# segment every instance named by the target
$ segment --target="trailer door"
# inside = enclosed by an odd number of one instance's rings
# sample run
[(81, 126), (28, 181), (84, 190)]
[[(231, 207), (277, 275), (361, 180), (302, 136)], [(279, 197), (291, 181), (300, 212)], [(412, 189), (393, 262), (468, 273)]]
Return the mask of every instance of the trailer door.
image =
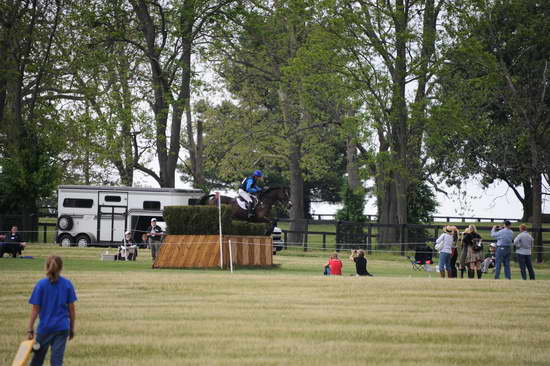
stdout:
[(121, 242), (123, 239), (127, 224), (128, 204), (128, 192), (106, 191), (98, 191), (98, 206), (97, 235), (99, 242), (107, 242), (111, 243), (116, 242)]

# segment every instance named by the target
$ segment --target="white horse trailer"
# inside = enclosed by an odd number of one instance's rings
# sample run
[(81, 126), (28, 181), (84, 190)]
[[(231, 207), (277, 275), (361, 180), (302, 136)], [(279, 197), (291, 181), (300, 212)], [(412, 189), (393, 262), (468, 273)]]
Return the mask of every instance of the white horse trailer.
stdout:
[(94, 186), (62, 185), (58, 187), (58, 214), (56, 242), (63, 246), (70, 246), (74, 245), (85, 247), (90, 245), (109, 246), (115, 246), (122, 242), (125, 231), (131, 231), (135, 243), (143, 244), (142, 236), (153, 217), (157, 219), (157, 224), (165, 229), (165, 225), (162, 217), (164, 206), (195, 204), (203, 194), (202, 190), (189, 189), (116, 187), (107, 186), (103, 187)]

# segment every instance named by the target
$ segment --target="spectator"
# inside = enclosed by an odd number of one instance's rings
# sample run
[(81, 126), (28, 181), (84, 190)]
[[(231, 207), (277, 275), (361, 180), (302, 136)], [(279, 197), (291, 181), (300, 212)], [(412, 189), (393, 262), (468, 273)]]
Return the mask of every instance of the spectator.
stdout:
[(511, 272), (510, 265), (511, 249), (513, 241), (513, 233), (511, 229), (511, 224), (508, 220), (504, 220), (504, 227), (497, 226), (493, 226), (491, 233), (491, 236), (497, 240), (496, 244), (495, 279), (499, 279), (501, 266), (504, 266), (504, 274), (506, 279), (511, 279)]
[(466, 269), (466, 265), (465, 263), (467, 252), (467, 248), (465, 243), (464, 242), (464, 236), (469, 232), (469, 228), (466, 228), (462, 234), (460, 236), (461, 245), (461, 249), (459, 257), (460, 278), (464, 278), (464, 273)]
[(475, 225), (469, 225), (468, 232), (464, 235), (463, 242), (464, 246), (467, 251), (465, 262), (466, 266), (468, 266), (468, 278), (473, 278), (477, 272), (478, 279), (481, 279), (482, 275), (481, 269), (482, 255), (481, 236), (477, 232)]
[(526, 226), (522, 223), (519, 227), (520, 233), (515, 239), (514, 244), (516, 248), (516, 252), (521, 274), (523, 280), (526, 280), (526, 267), (530, 275), (529, 276), (530, 280), (535, 280), (535, 273), (532, 264), (531, 257), (531, 253), (533, 246), (534, 239), (532, 237), (526, 230)]
[(17, 254), (21, 255), (27, 244), (22, 238), (18, 232), (18, 226), (12, 226), (9, 233), (5, 234), (6, 235), (1, 235), (0, 239), (4, 240), (4, 243), (0, 243), (0, 258), (3, 257), (4, 253), (11, 253), (12, 257), (16, 258)]
[(448, 278), (457, 278), (457, 271), (456, 264), (458, 257), (458, 253), (457, 246), (459, 238), (459, 231), (457, 227), (455, 226), (448, 226), (451, 230), (451, 235), (453, 236), (453, 240), (451, 258), (450, 260), (451, 274)]
[(327, 264), (329, 266), (330, 270), (330, 275), (342, 275), (342, 268), (343, 264), (341, 260), (339, 258), (337, 253), (333, 253), (330, 257)]
[(122, 260), (122, 259), (127, 260), (131, 260), (135, 261), (137, 257), (138, 251), (137, 244), (133, 243), (131, 235), (131, 231), (127, 231), (124, 236), (123, 243), (119, 248), (119, 259)]
[(359, 276), (374, 276), (368, 272), (367, 267), (367, 260), (365, 256), (365, 254), (363, 250), (357, 250), (354, 256), (352, 253), (353, 261), (355, 262), (356, 270), (356, 275)]
[(151, 253), (153, 261), (155, 260), (158, 254), (162, 240), (163, 234), (161, 227), (157, 225), (156, 219), (152, 217), (151, 221), (151, 225), (147, 229), (147, 234), (149, 242), (149, 245), (151, 249)]
[(453, 229), (445, 225), (444, 231), (436, 241), (435, 249), (438, 250), (440, 256), (439, 259), (439, 270), (441, 278), (445, 278), (445, 270), (447, 270), (448, 277), (452, 279), (452, 273), (450, 263), (451, 258), (454, 239), (452, 235)]
[(46, 263), (46, 278), (40, 279), (35, 286), (29, 301), (32, 307), (28, 328), (28, 339), (32, 339), (34, 335), (34, 324), (38, 315), (40, 320), (36, 333), (36, 342), (41, 346), (35, 352), (30, 366), (42, 365), (49, 347), (51, 347), (50, 365), (55, 366), (62, 365), (67, 338), (72, 339), (74, 335), (76, 313), (74, 303), (77, 299), (75, 291), (71, 282), (60, 275), (63, 265), (62, 259), (57, 256), (48, 256)]
[(482, 263), (481, 268), (482, 273), (487, 273), (489, 268), (493, 268), (495, 263), (495, 255), (496, 247), (495, 243), (491, 243), (489, 247), (489, 252), (486, 256), (486, 257)]

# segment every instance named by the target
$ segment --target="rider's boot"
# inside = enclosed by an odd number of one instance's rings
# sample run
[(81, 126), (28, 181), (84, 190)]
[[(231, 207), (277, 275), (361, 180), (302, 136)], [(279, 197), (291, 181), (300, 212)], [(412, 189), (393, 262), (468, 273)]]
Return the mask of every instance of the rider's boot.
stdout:
[(253, 204), (250, 202), (248, 202), (247, 205), (248, 214), (248, 218), (252, 218), (254, 215), (253, 208)]

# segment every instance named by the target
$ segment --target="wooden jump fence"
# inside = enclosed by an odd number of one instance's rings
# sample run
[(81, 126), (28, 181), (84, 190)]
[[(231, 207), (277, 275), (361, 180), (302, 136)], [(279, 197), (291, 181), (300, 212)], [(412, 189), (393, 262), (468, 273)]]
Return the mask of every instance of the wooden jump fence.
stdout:
[[(218, 235), (167, 235), (161, 247), (160, 251), (153, 265), (153, 268), (214, 268), (220, 266), (220, 241)], [(233, 264), (239, 266), (272, 266), (273, 262), (273, 253), (272, 238), (265, 236), (246, 236), (222, 235), (223, 261), (223, 268), (228, 268), (230, 264), (229, 245), (231, 241), (231, 247)]]

